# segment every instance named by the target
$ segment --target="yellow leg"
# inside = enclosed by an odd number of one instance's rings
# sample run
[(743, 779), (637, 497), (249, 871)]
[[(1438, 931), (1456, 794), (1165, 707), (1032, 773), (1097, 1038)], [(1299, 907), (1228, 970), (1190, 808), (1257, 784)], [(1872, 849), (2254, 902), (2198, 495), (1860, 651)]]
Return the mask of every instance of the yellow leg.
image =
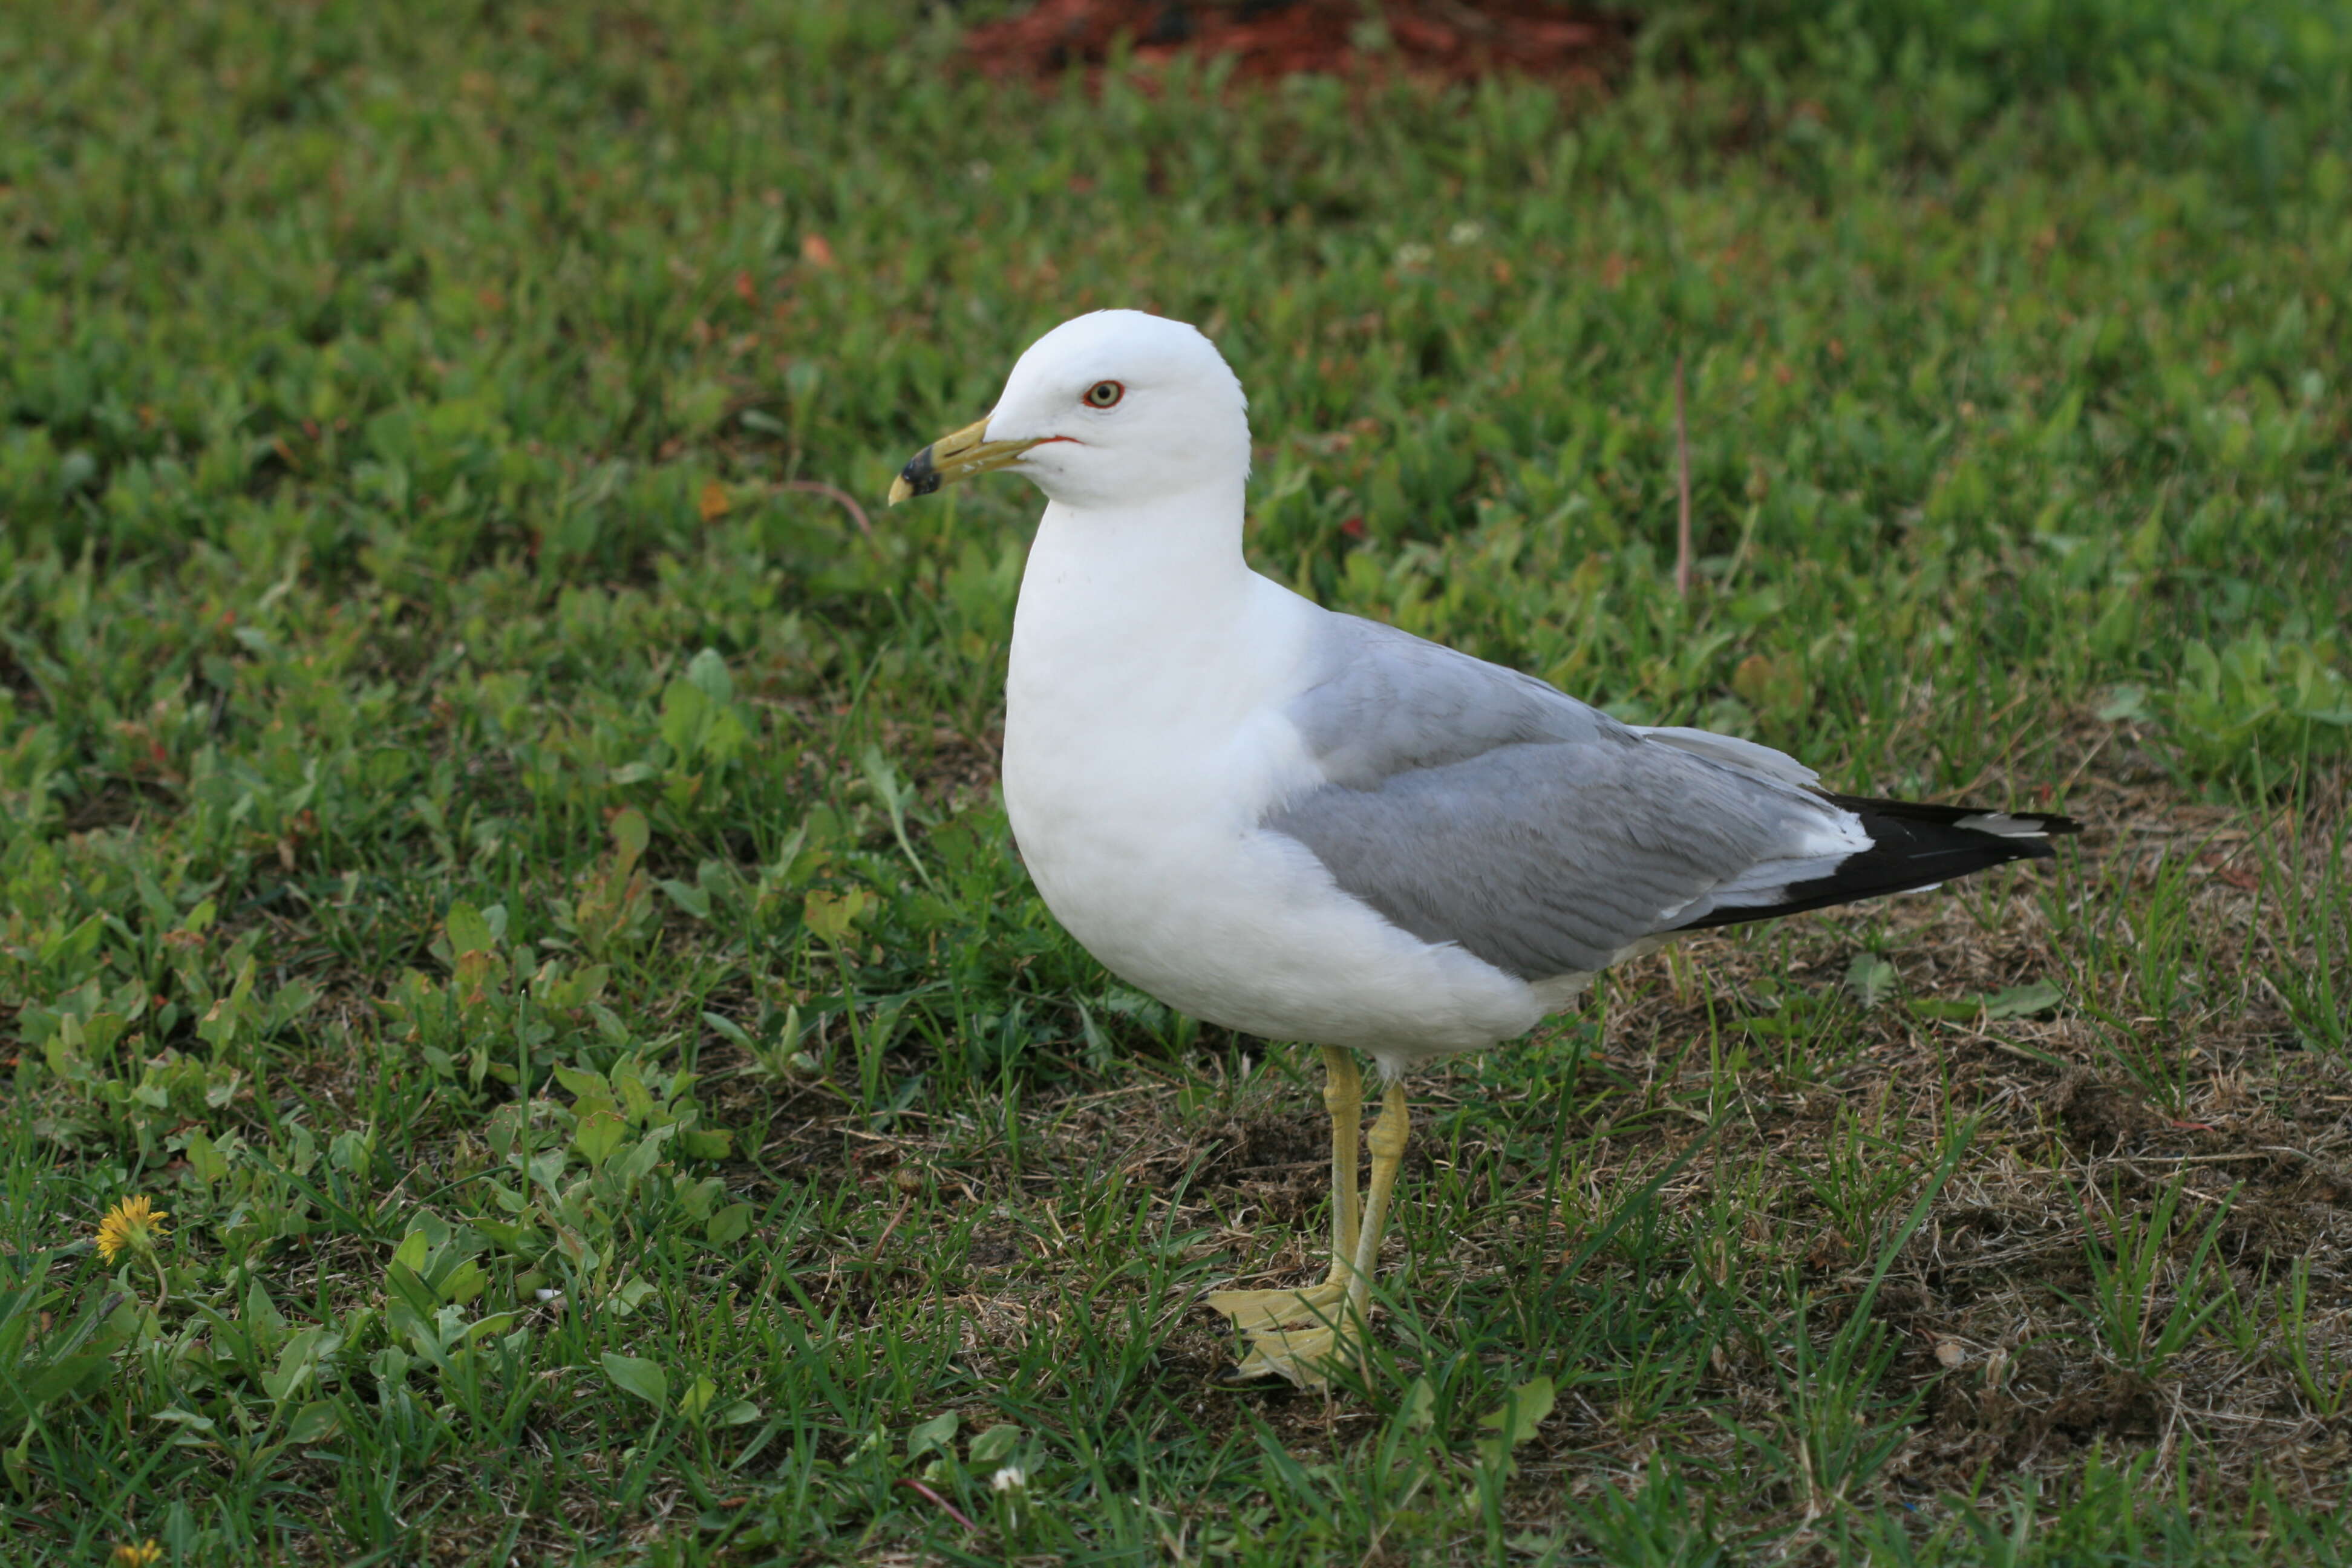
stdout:
[(1370, 1131), (1371, 1173), (1360, 1239), (1354, 1255), (1349, 1293), (1355, 1319), (1368, 1321), (1369, 1298), (1388, 1210), (1409, 1135), (1409, 1107), (1402, 1082), (1391, 1081), (1385, 1094), (1382, 1112)]
[(1368, 1321), (1370, 1287), (1387, 1213), (1407, 1138), (1409, 1114), (1402, 1084), (1388, 1087), (1382, 1114), (1370, 1132), (1371, 1191), (1360, 1217), (1355, 1178), (1360, 1122), (1360, 1082), (1351, 1057), (1328, 1049), (1326, 1102), (1333, 1115), (1333, 1259), (1325, 1282), (1306, 1289), (1215, 1292), (1208, 1302), (1247, 1336), (1252, 1348), (1228, 1378), (1234, 1383), (1277, 1374), (1303, 1386), (1320, 1385), (1331, 1363), (1360, 1346)]
[(1333, 1241), (1331, 1268), (1326, 1282), (1343, 1281), (1345, 1262), (1355, 1257), (1359, 1234), (1358, 1173), (1362, 1098), (1360, 1078), (1352, 1052), (1334, 1047), (1323, 1047), (1322, 1055), (1327, 1073), (1324, 1100), (1332, 1122), (1332, 1175)]

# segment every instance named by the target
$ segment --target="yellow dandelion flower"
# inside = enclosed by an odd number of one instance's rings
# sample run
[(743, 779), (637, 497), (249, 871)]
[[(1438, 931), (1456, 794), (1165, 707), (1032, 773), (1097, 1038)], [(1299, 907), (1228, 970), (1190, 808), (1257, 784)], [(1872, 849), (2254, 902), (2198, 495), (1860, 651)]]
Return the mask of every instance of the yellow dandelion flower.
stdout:
[(110, 1559), (110, 1568), (148, 1568), (163, 1560), (164, 1552), (158, 1542), (151, 1538), (138, 1544), (125, 1542), (115, 1546)]
[(156, 1243), (169, 1235), (169, 1229), (159, 1222), (168, 1217), (168, 1211), (156, 1210), (149, 1197), (136, 1196), (119, 1201), (100, 1221), (95, 1242), (103, 1258), (110, 1264), (125, 1250), (152, 1257)]

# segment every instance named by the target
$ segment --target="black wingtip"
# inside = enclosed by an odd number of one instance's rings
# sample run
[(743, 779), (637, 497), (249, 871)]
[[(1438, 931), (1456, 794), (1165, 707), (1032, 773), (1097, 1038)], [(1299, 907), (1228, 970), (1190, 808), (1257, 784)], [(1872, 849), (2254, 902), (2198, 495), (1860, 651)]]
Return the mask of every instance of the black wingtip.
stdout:
[[(2056, 814), (1989, 811), (1983, 808), (1822, 794), (1829, 800), (1859, 816), (1872, 847), (1847, 857), (1830, 876), (1789, 885), (1783, 900), (1766, 906), (1721, 906), (1681, 929), (1694, 930), (1760, 921), (1872, 898), (1920, 889), (2011, 861), (2048, 858), (2056, 854), (2048, 838), (2082, 833), (2083, 823)], [(2000, 831), (1971, 821), (1996, 819), (2016, 824), (2018, 830)]]
[(2045, 837), (2076, 836), (2084, 830), (2081, 821), (2063, 815), (2021, 810), (2000, 811), (1976, 806), (1957, 806), (1873, 797), (1852, 796), (1820, 790), (1820, 794), (1840, 807), (1866, 816), (1879, 816), (1900, 820), (1960, 826), (1969, 818), (2005, 817)]

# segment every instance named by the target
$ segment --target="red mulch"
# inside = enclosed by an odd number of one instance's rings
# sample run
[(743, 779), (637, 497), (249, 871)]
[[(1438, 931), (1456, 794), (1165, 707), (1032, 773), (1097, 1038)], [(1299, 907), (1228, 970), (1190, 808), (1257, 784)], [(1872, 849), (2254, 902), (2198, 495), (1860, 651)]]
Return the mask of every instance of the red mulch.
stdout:
[(1369, 54), (1360, 46), (1368, 15), (1361, 0), (1041, 0), (1024, 14), (971, 29), (965, 42), (980, 70), (997, 78), (1053, 78), (1072, 66), (1099, 67), (1121, 36), (1131, 41), (1134, 59), (1153, 64), (1185, 56), (1204, 59), (1231, 55), (1237, 77), (1260, 79), (1298, 73), (1360, 75), (1393, 72), (1454, 82), (1506, 72), (1597, 86), (1623, 54), (1634, 26), (1632, 16), (1569, 7), (1551, 0), (1381, 0), (1389, 47)]

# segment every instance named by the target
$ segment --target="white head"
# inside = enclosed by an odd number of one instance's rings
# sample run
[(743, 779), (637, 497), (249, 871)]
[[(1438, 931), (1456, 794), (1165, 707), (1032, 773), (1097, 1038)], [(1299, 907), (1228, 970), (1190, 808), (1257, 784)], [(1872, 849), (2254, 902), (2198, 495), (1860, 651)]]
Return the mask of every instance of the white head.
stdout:
[(1211, 342), (1191, 325), (1131, 310), (1113, 309), (1073, 319), (1044, 335), (1020, 357), (989, 417), (931, 444), (908, 462), (892, 490), (892, 501), (929, 492), (949, 480), (1007, 467), (1030, 478), (1055, 501), (1079, 510), (1165, 498), (1213, 487), (1238, 492), (1248, 473), (1251, 450), (1244, 395), (1237, 379)]

